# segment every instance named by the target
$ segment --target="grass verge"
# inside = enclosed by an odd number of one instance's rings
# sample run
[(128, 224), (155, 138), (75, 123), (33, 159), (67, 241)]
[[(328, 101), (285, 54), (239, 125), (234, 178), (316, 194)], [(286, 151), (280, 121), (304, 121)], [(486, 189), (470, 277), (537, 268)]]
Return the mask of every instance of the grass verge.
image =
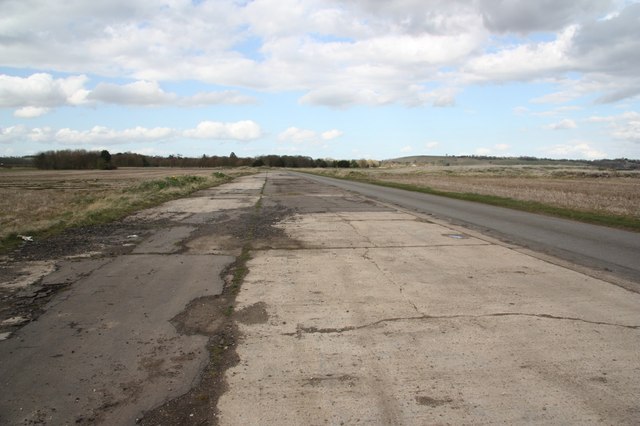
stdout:
[(40, 239), (55, 235), (66, 229), (70, 228), (103, 224), (118, 220), (139, 210), (152, 207), (167, 201), (187, 196), (196, 191), (216, 186), (230, 181), (234, 178), (223, 173), (217, 172), (207, 176), (195, 176), (189, 175), (171, 176), (158, 179), (148, 180), (122, 189), (80, 193), (68, 203), (59, 207), (46, 222), (41, 222), (37, 225), (27, 223), (0, 239), (0, 253), (6, 253), (21, 244), (24, 236)]
[(554, 206), (535, 201), (527, 201), (504, 197), (463, 192), (453, 192), (437, 190), (430, 187), (372, 179), (361, 173), (356, 173), (343, 176), (329, 176), (322, 174), (317, 175), (344, 180), (373, 184), (379, 186), (387, 187), (440, 196), (467, 201), (475, 202), (533, 213), (541, 214), (610, 227), (640, 232), (640, 220), (634, 217), (577, 210)]

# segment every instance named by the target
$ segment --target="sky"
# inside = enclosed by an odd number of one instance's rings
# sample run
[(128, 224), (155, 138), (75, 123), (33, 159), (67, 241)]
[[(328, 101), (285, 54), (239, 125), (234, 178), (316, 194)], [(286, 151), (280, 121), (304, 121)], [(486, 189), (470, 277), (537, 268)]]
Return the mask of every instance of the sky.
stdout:
[(386, 159), (412, 155), (479, 155), (585, 159), (640, 158), (640, 2), (620, 0), (352, 0), (0, 0), (0, 156), (23, 156), (49, 150), (78, 149), (184, 156), (221, 155), (255, 156), (271, 154), (347, 159)]

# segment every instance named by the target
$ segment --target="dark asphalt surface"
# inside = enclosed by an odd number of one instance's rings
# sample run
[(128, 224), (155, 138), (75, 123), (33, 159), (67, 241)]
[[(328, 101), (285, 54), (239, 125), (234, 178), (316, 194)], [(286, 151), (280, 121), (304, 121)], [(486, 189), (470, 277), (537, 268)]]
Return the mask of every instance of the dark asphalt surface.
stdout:
[(454, 224), (469, 227), (506, 242), (512, 243), (574, 263), (591, 268), (608, 272), (636, 284), (632, 289), (640, 293), (640, 234), (632, 232), (498, 207), (432, 195), (373, 185), (299, 173), (293, 173), (303, 178), (332, 185), (364, 195), (373, 199), (397, 205), (403, 208), (432, 215), (437, 218), (447, 220)]

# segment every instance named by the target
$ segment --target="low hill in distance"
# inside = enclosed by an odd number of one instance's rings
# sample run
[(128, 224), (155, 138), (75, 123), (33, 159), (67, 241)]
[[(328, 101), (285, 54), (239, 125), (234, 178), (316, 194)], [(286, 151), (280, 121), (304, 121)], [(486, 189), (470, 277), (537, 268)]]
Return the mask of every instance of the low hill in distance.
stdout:
[(530, 157), (502, 157), (480, 156), (439, 156), (419, 155), (417, 156), (409, 156), (385, 160), (382, 162), (382, 166), (404, 165), (429, 166), (478, 166), (497, 165), (505, 166), (522, 165), (543, 166), (547, 165), (552, 166), (589, 166), (599, 168), (622, 170), (635, 170), (640, 169), (640, 160), (635, 160), (623, 158), (617, 159), (583, 160), (553, 159)]

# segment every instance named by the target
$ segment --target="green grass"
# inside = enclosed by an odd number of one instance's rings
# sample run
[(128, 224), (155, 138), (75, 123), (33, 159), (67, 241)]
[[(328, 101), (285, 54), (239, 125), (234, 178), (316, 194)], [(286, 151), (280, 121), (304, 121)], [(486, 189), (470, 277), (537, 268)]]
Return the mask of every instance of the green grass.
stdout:
[[(144, 182), (128, 191), (135, 192), (145, 192), (160, 191), (169, 188), (181, 188), (188, 187), (193, 185), (198, 186), (207, 181), (207, 178), (201, 176), (183, 175), (178, 176), (173, 176)], [(221, 178), (227, 177), (225, 174), (219, 173), (215, 173), (214, 176), (219, 174)]]
[(437, 190), (429, 187), (371, 179), (361, 172), (353, 172), (343, 177), (334, 175), (330, 177), (344, 180), (355, 181), (393, 188), (434, 195), (467, 201), (475, 202), (522, 211), (546, 215), (594, 224), (640, 232), (640, 219), (633, 217), (576, 210), (554, 206), (534, 201), (526, 201), (503, 197), (473, 193), (462, 193)]

